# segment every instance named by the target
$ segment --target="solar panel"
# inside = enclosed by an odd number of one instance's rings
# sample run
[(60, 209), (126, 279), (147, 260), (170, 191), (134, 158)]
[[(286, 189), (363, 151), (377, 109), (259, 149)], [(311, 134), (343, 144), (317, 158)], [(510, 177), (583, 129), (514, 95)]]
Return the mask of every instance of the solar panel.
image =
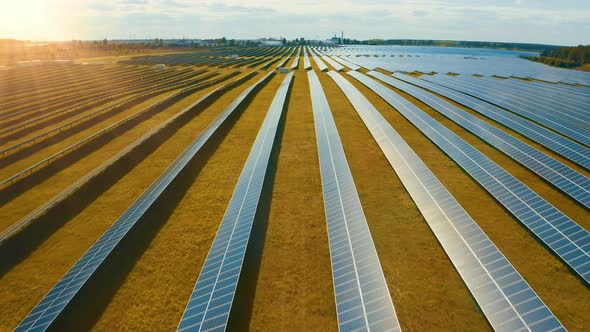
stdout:
[[(328, 68), (318, 55), (313, 55), (312, 57), (315, 62), (321, 71), (327, 71)], [(312, 49), (310, 49), (312, 53), (316, 54), (314, 53), (316, 52)]]
[(344, 67), (337, 62), (332, 59), (328, 56), (326, 55), (322, 55), (321, 58), (332, 66), (336, 71), (340, 71), (344, 70)]
[(423, 80), (418, 79), (404, 74), (395, 73), (393, 76), (399, 79), (434, 92), (453, 100), (519, 133), (540, 144), (585, 168), (590, 170), (590, 149), (574, 141), (568, 139), (556, 133), (512, 113), (504, 111), (498, 107), (458, 91)]
[(298, 68), (299, 64), (299, 56), (296, 56), (290, 68), (292, 70), (296, 70)]
[(307, 50), (307, 47), (305, 47), (303, 48), (304, 58), (304, 69), (307, 70), (311, 69), (311, 65)]
[(587, 283), (590, 283), (590, 234), (580, 226), (494, 162), (427, 114), (422, 111), (410, 102), (379, 83), (363, 75), (355, 74), (356, 78), (376, 93), (398, 111), (443, 151), (495, 198), (553, 252), (565, 262), (579, 276)]
[(287, 94), (293, 78), (293, 73), (289, 73), (284, 79), (273, 100), (250, 152), (221, 223), (178, 327), (178, 331), (200, 331), (225, 330), (236, 290), (252, 227), (264, 181), (280, 118), (283, 112)]
[(539, 114), (535, 109), (530, 107), (527, 103), (522, 103), (515, 100), (503, 98), (492, 93), (487, 93), (482, 90), (460, 85), (451, 81), (443, 81), (437, 76), (445, 76), (443, 75), (436, 75), (437, 77), (427, 75), (423, 75), (420, 79), (428, 81), (445, 86), (481, 99), (484, 101), (497, 105), (528, 119), (532, 120), (580, 143), (590, 146), (590, 136), (588, 132), (581, 128), (575, 128), (569, 123), (557, 117), (545, 113)]
[(196, 155), (204, 145), (226, 120), (258, 87), (264, 85), (274, 73), (271, 72), (247, 89), (222, 112), (212, 124), (208, 126), (156, 180), (113, 224), (87, 251), (61, 279), (44, 297), (23, 320), (14, 331), (46, 330), (84, 285), (118, 244), (174, 179)]
[(469, 87), (487, 95), (492, 95), (503, 100), (509, 100), (511, 104), (516, 104), (521, 107), (536, 112), (542, 116), (556, 119), (573, 126), (573, 128), (581, 127), (587, 129), (590, 125), (590, 117), (583, 111), (569, 109), (564, 103), (560, 103), (556, 106), (553, 102), (547, 102), (543, 96), (538, 96), (532, 93), (530, 88), (521, 88), (517, 90), (513, 88), (508, 88), (501, 85), (499, 79), (492, 79), (478, 78), (471, 76), (461, 75), (454, 77), (447, 75), (436, 75), (431, 78), (439, 81), (443, 84), (448, 83), (456, 84), (457, 87)]
[(321, 173), (324, 202), (330, 250), (339, 331), (365, 330), (392, 331), (401, 330), (371, 235), (332, 115), (318, 77), (314, 71), (309, 71), (308, 75), (312, 102)]
[(534, 104), (539, 105), (538, 111), (542, 112), (557, 113), (555, 114), (564, 113), (568, 117), (581, 115), (587, 125), (590, 120), (590, 109), (586, 106), (590, 101), (590, 96), (565, 95), (563, 92), (542, 90), (535, 86), (522, 81), (484, 77), (464, 76), (463, 80), (475, 86), (493, 87), (502, 94), (516, 98), (520, 98), (524, 97), (528, 100), (534, 101)]
[(476, 300), (490, 323), (495, 330), (515, 331), (520, 330), (566, 330), (521, 276), (449, 192), (387, 121), (353, 85), (335, 72), (328, 73), (344, 92), (384, 153), (387, 159), (421, 212), (423, 216)]
[[(377, 72), (370, 72), (369, 75), (377, 78), (388, 84), (409, 94), (421, 101), (504, 153), (534, 172), (585, 207), (590, 209), (590, 179), (573, 169), (554, 159), (542, 152), (482, 120), (428, 92), (401, 81)], [(365, 76), (351, 71), (350, 75), (360, 80)]]
[(331, 58), (336, 61), (347, 67), (351, 70), (356, 70), (360, 69), (360, 66), (357, 65), (338, 56), (332, 56)]

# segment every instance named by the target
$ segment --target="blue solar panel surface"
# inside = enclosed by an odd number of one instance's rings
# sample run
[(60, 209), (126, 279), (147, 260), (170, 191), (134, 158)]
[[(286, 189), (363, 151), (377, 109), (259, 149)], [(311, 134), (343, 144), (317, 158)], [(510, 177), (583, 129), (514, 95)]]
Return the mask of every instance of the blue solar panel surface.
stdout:
[(590, 149), (578, 143), (512, 113), (504, 111), (498, 107), (458, 91), (423, 80), (418, 79), (404, 74), (395, 73), (393, 76), (399, 79), (426, 89), (453, 100), (525, 136), (585, 168), (590, 171)]
[(259, 201), (278, 126), (284, 107), (287, 94), (294, 74), (290, 72), (284, 79), (273, 100), (250, 152), (221, 223), (178, 327), (178, 331), (202, 331), (225, 330), (233, 301)]
[[(544, 113), (537, 112), (535, 108), (530, 106), (530, 104), (507, 98), (472, 87), (458, 84), (454, 81), (441, 80), (437, 77), (424, 75), (419, 78), (427, 81), (442, 85), (473, 96), (490, 103), (495, 104), (528, 119), (532, 120), (580, 143), (590, 146), (590, 132), (582, 128), (573, 126), (568, 122), (556, 116)], [(435, 75), (442, 76), (444, 75)]]
[(461, 75), (455, 77), (447, 75), (434, 75), (428, 79), (436, 80), (440, 84), (452, 84), (459, 88), (464, 88), (474, 89), (486, 95), (493, 95), (496, 100), (500, 100), (507, 104), (515, 104), (530, 111), (533, 111), (545, 117), (558, 120), (565, 124), (568, 124), (575, 129), (579, 127), (588, 129), (590, 125), (590, 117), (583, 111), (569, 108), (562, 101), (556, 105), (553, 100), (547, 101), (542, 95), (534, 94), (530, 88), (521, 88), (517, 90), (513, 88), (506, 87), (500, 84), (500, 80), (496, 79), (482, 79), (471, 76)]
[(331, 112), (319, 80), (314, 71), (309, 71), (308, 75), (312, 102), (322, 181), (322, 186), (328, 233), (339, 330), (344, 331), (370, 330), (375, 331), (399, 331), (400, 327), (372, 238), (362, 207)]
[(528, 330), (533, 331), (566, 331), (563, 326), (510, 263), (402, 138), (360, 92), (340, 75), (334, 72), (328, 73), (345, 93), (371, 133), (434, 233), (481, 308), (493, 328), (498, 331)]
[(374, 80), (357, 72), (349, 72), (385, 100), (406, 118), (443, 151), (495, 198), (553, 252), (565, 262), (585, 283), (590, 284), (590, 234), (580, 226), (494, 162), (437, 121), (419, 109), (410, 102)]
[[(377, 72), (370, 72), (368, 74), (381, 80), (386, 83), (411, 95), (426, 104), (506, 154), (540, 176), (585, 207), (590, 209), (590, 179), (566, 165), (499, 129), (430, 93), (409, 84)], [(352, 77), (363, 77), (351, 72)]]

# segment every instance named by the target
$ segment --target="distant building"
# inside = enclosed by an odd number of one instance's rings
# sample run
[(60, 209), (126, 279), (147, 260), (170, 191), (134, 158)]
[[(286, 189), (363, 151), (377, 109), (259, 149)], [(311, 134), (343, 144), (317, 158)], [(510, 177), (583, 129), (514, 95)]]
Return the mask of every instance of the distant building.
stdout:
[(164, 70), (166, 69), (166, 65), (164, 64), (157, 64), (156, 63), (155, 68), (159, 70)]

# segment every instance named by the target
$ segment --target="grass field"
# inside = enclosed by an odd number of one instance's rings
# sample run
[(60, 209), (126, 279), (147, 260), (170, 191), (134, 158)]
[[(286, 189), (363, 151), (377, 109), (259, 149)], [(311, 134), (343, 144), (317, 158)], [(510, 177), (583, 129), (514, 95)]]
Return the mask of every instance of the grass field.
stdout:
[[(0, 72), (0, 83), (20, 91), (16, 94), (0, 94), (0, 129), (31, 121), (35, 124), (20, 135), (0, 134), (1, 150), (122, 100), (117, 96), (68, 115), (59, 115), (68, 107), (77, 107), (94, 96), (85, 89), (91, 86), (108, 95), (111, 83), (137, 73), (127, 84), (150, 83), (128, 93), (133, 98), (184, 73), (192, 79), (206, 78), (167, 89), (72, 125), (0, 157), (0, 176), (3, 180), (91, 136), (88, 142), (0, 187), (0, 233), (88, 173), (208, 93), (245, 74), (256, 71), (248, 80), (219, 94), (207, 107), (191, 109), (36, 219), (0, 247), (0, 331), (12, 330), (86, 251), (157, 178), (244, 90), (276, 68), (260, 69), (262, 59), (276, 59), (253, 47), (236, 59), (207, 57), (182, 52), (175, 61), (194, 60), (198, 65), (169, 65), (166, 70), (156, 72), (150, 62), (168, 58), (153, 55), (136, 59), (139, 63), (110, 64), (102, 79), (91, 81), (90, 74), (104, 72), (104, 66), (40, 67), (38, 76), (33, 69), (15, 68)], [(56, 330), (176, 330), (252, 145), (284, 75), (278, 73), (243, 107), (239, 108), (170, 185), (109, 256), (51, 327)], [(301, 56), (281, 119), (229, 321), (229, 330), (276, 331), (334, 331), (338, 329), (328, 237), (309, 84)], [(340, 87), (310, 59), (327, 97), (402, 329), (410, 331), (480, 331), (492, 329), (484, 314), (369, 131)], [(340, 73), (364, 95), (403, 138), (509, 260), (568, 330), (583, 331), (590, 323), (590, 288), (557, 257), (549, 251), (483, 188), (386, 101), (344, 72)], [(476, 148), (587, 230), (590, 229), (589, 211), (520, 164), (408, 94), (389, 87)], [(503, 130), (588, 177), (588, 171), (514, 131), (500, 125), (451, 100), (440, 97), (471, 114)], [(91, 135), (179, 91), (189, 91), (104, 134)], [(74, 96), (80, 100), (67, 105), (44, 105), (43, 100), (61, 100)], [(46, 88), (30, 91), (15, 88), (27, 85)], [(68, 80), (57, 81), (69, 72)], [(291, 66), (294, 56), (284, 66)]]

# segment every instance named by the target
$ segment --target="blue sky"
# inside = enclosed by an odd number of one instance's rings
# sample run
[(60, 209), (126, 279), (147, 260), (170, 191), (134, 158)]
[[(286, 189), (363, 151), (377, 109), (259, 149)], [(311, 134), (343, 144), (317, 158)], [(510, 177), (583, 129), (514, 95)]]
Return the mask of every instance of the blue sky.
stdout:
[(12, 38), (34, 40), (108, 39), (135, 38), (213, 38), (225, 36), (229, 38), (284, 37), (288, 38), (325, 39), (343, 30), (346, 37), (361, 39), (376, 38), (439, 39), (501, 41), (560, 44), (565, 45), (590, 44), (590, 0), (562, 0), (503, 0), (499, 1), (469, 0), (367, 0), (281, 1), (259, 0), (242, 1), (232, 0), (22, 0), (0, 0), (0, 38)]

